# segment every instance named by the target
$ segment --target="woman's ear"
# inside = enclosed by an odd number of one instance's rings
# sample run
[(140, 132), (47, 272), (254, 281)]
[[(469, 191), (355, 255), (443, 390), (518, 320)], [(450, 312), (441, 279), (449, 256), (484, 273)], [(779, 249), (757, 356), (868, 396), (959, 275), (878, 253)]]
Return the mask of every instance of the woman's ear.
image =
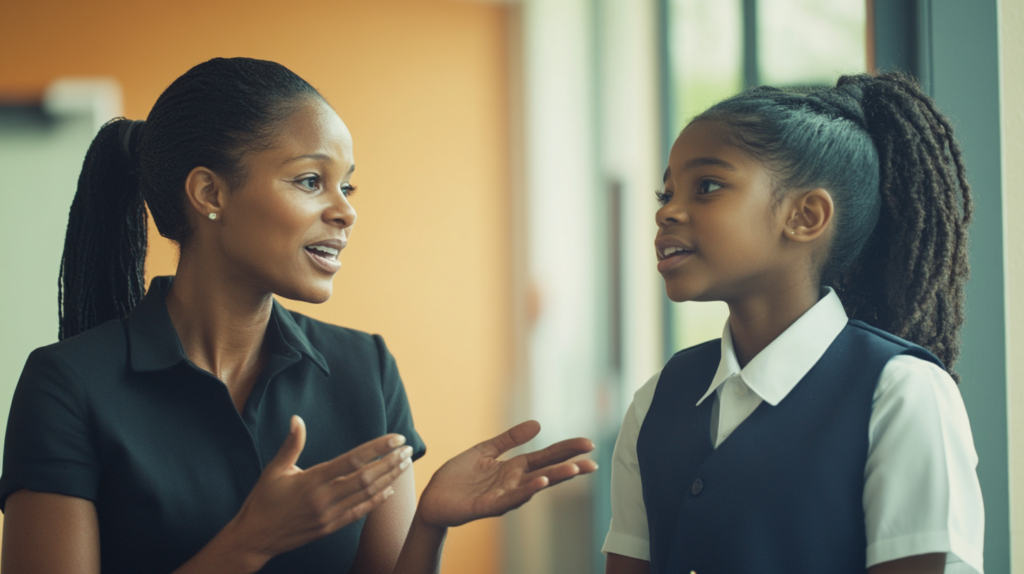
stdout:
[(185, 184), (186, 195), (192, 208), (200, 218), (215, 220), (220, 217), (228, 187), (226, 181), (214, 172), (206, 167), (199, 166), (194, 168), (187, 176)]
[(831, 196), (825, 189), (816, 188), (794, 198), (788, 209), (789, 215), (783, 234), (789, 239), (802, 242), (814, 241), (827, 231), (830, 226), (834, 211), (834, 206)]

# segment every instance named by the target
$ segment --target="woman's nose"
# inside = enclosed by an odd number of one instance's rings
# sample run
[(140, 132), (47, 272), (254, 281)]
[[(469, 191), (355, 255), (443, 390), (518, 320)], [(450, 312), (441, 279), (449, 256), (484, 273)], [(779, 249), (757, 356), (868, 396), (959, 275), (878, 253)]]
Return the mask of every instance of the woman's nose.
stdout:
[(351, 227), (356, 222), (357, 214), (355, 210), (344, 193), (339, 191), (337, 194), (337, 200), (333, 202), (324, 212), (324, 220), (328, 223), (343, 228)]

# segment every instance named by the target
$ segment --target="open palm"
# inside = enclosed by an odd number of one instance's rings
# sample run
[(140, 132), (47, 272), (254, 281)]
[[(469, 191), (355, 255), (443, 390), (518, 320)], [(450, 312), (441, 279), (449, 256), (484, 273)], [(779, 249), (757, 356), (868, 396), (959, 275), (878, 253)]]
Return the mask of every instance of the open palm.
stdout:
[(598, 467), (592, 460), (568, 462), (571, 458), (591, 451), (595, 447), (589, 439), (575, 438), (559, 442), (542, 450), (520, 455), (507, 460), (498, 460), (500, 455), (531, 440), (540, 432), (540, 423), (528, 420), (494, 438), (476, 445), (445, 463), (432, 477), (419, 502), (419, 513), (426, 524), (438, 527), (457, 526), (476, 519), (503, 514), (522, 505), (540, 490), (578, 475), (593, 472)]

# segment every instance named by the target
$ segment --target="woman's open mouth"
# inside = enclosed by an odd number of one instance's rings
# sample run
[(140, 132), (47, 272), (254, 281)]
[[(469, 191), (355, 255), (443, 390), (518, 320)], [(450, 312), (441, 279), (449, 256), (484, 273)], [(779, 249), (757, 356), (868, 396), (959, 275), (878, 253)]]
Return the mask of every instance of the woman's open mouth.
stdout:
[(338, 256), (341, 250), (339, 249), (323, 245), (311, 245), (304, 248), (306, 252), (315, 263), (324, 270), (333, 273), (337, 272), (341, 266)]

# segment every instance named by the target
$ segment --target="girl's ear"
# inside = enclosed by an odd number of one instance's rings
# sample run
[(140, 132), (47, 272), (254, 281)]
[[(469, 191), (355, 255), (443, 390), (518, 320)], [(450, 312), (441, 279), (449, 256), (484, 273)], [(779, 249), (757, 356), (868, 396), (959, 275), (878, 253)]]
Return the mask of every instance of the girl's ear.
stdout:
[(186, 195), (192, 209), (200, 218), (213, 220), (220, 216), (228, 188), (226, 181), (210, 169), (200, 166), (193, 169), (186, 178), (185, 187)]
[(822, 235), (829, 228), (834, 212), (834, 206), (831, 196), (825, 189), (817, 188), (793, 198), (789, 211), (790, 215), (784, 230), (785, 237), (793, 241), (806, 242), (813, 241)]

